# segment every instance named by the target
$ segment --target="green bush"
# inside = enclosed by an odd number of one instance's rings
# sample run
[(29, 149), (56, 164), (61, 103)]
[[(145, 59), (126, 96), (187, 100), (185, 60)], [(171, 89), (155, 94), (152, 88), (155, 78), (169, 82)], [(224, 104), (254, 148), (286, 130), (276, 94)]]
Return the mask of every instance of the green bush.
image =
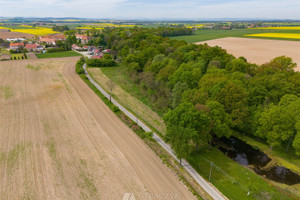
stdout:
[(113, 105), (112, 107), (112, 111), (116, 113), (120, 111), (120, 110), (117, 106)]
[(114, 60), (110, 59), (91, 59), (87, 61), (87, 65), (91, 67), (111, 67), (116, 65), (116, 62)]
[(84, 72), (83, 66), (85, 62), (85, 60), (82, 56), (80, 59), (76, 64), (76, 73), (79, 74), (84, 74), (85, 70)]

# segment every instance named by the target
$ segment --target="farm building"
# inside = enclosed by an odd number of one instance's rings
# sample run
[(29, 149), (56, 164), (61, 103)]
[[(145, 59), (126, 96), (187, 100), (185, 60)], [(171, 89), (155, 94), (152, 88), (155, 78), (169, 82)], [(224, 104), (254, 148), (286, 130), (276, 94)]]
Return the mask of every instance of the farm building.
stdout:
[(21, 38), (7, 38), (6, 40), (10, 42), (22, 42), (26, 40), (27, 39)]
[(39, 49), (37, 44), (26, 44), (25, 47), (26, 50), (29, 51), (38, 51)]
[(75, 38), (80, 40), (82, 44), (86, 44), (93, 38), (90, 36), (81, 35), (77, 34), (76, 36), (77, 37)]
[(17, 50), (24, 47), (24, 43), (10, 43), (10, 49), (13, 50)]
[(56, 45), (56, 41), (63, 41), (67, 38), (62, 34), (55, 34), (53, 35), (41, 36), (38, 38), (38, 42), (45, 43), (49, 45)]
[(50, 38), (46, 36), (40, 36), (38, 40), (38, 42), (45, 43), (49, 45), (56, 45), (56, 40), (52, 38)]

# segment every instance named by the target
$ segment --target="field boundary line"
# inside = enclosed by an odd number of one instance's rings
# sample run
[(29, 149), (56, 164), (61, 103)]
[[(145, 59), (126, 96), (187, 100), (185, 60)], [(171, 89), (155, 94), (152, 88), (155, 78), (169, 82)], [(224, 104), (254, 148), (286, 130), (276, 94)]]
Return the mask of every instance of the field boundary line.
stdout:
[[(210, 183), (206, 181), (203, 177), (199, 175), (195, 169), (184, 159), (182, 159), (182, 165), (183, 167), (194, 179), (203, 189), (207, 194), (215, 200), (227, 200), (227, 198), (215, 187)], [(86, 67), (86, 62), (83, 66), (84, 72), (89, 81), (108, 99), (112, 98), (111, 99), (111, 102), (116, 106), (126, 115), (133, 121), (137, 123), (145, 132), (152, 132), (151, 129), (142, 122), (135, 116), (130, 112), (122, 106), (112, 97), (98, 84), (96, 83), (88, 73)], [(178, 162), (179, 162), (179, 160), (169, 145), (162, 140), (154, 131), (153, 134), (153, 139), (157, 141), (158, 144), (162, 147)]]

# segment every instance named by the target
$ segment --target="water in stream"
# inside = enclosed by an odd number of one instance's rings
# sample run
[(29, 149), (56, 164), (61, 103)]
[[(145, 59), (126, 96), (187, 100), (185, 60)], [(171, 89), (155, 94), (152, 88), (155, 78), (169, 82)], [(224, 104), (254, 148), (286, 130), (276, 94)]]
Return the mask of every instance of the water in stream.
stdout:
[(256, 173), (265, 177), (271, 180), (289, 185), (297, 184), (300, 183), (300, 175), (294, 173), (288, 169), (280, 166), (274, 166), (267, 169), (263, 169), (271, 160), (267, 155), (260, 151), (247, 144), (240, 139), (233, 137), (228, 138), (215, 139), (214, 143), (218, 145), (219, 149), (229, 157), (234, 160), (238, 162), (239, 164), (253, 168)]

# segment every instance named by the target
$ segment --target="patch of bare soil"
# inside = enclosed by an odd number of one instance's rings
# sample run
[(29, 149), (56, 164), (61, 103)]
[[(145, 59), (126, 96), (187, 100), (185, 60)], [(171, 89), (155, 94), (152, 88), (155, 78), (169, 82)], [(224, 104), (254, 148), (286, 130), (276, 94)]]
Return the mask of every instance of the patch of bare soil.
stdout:
[(36, 37), (32, 34), (22, 33), (16, 32), (12, 32), (0, 31), (0, 38), (4, 39), (5, 40), (9, 38), (22, 38), (33, 39)]
[(242, 38), (229, 37), (225, 38), (218, 39), (205, 41), (196, 43), (197, 44), (202, 44), (206, 43), (210, 46), (219, 46), (227, 50), (228, 53), (232, 54), (237, 57), (243, 56), (250, 62), (258, 64), (262, 64), (267, 62), (276, 57), (281, 56), (286, 56), (291, 57), (298, 67), (295, 69), (300, 72), (300, 42), (298, 41), (275, 40), (263, 39)]
[(173, 172), (169, 170), (144, 142), (116, 116), (106, 106), (100, 99), (75, 73), (75, 63), (79, 58), (72, 58), (65, 58), (34, 60), (10, 61), (0, 63), (0, 94), (0, 199), (113, 199), (111, 200), (122, 199), (124, 193), (133, 193), (137, 199), (150, 199), (154, 197), (164, 197), (173, 195), (176, 199), (196, 199)]

